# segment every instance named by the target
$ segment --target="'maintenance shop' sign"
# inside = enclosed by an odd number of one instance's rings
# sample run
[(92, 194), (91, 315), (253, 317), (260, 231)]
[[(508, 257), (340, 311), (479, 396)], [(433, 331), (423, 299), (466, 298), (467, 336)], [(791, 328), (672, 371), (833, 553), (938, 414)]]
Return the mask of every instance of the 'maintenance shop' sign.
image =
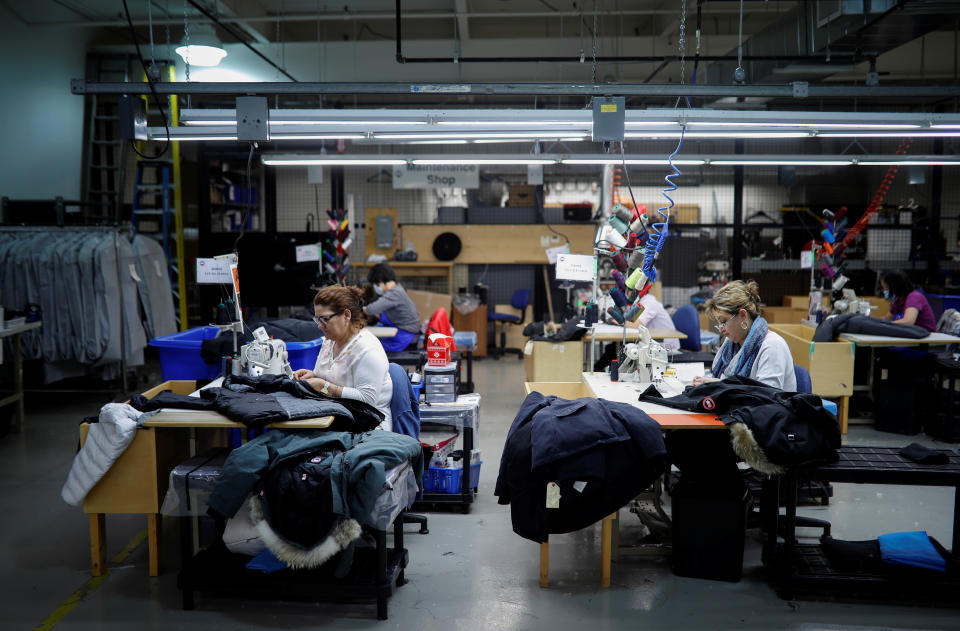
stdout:
[(398, 165), (393, 167), (393, 188), (398, 189), (455, 188), (465, 188), (472, 189), (479, 188), (479, 173), (477, 165), (466, 164), (464, 165)]

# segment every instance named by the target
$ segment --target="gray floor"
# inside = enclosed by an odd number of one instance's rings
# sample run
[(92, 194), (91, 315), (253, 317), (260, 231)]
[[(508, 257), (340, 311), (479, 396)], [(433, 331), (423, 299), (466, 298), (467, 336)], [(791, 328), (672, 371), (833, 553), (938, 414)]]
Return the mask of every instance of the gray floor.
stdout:
[[(482, 395), (480, 442), (484, 457), (479, 497), (470, 514), (430, 512), (430, 534), (422, 537), (411, 524), (405, 532), (411, 562), (407, 570), (408, 584), (398, 589), (390, 602), (390, 620), (377, 623), (372, 606), (230, 599), (199, 594), (196, 611), (182, 612), (176, 585), (177, 524), (165, 521), (162, 575), (148, 578), (143, 517), (114, 516), (107, 519), (110, 571), (102, 580), (90, 579), (88, 521), (82, 512), (63, 503), (58, 495), (76, 448), (76, 424), (108, 400), (103, 394), (29, 395), (26, 433), (0, 438), (0, 509), (5, 517), (0, 538), (5, 557), (0, 565), (0, 629), (159, 629), (364, 628), (416, 630), (565, 629), (728, 629), (960, 629), (960, 610), (890, 605), (783, 601), (770, 589), (760, 563), (758, 537), (748, 533), (744, 579), (736, 584), (674, 577), (667, 559), (624, 558), (614, 563), (612, 587), (599, 588), (599, 526), (551, 539), (551, 587), (542, 590), (538, 584), (538, 546), (515, 535), (510, 528), (509, 507), (499, 506), (492, 495), (503, 439), (522, 398), (523, 367), (517, 359), (487, 360), (477, 363), (475, 378)], [(836, 538), (869, 539), (885, 532), (923, 529), (946, 544), (951, 540), (953, 490), (838, 484), (828, 507), (800, 509), (802, 513), (831, 520)], [(845, 440), (850, 443), (902, 445), (912, 440), (945, 448), (922, 435), (913, 438), (881, 433), (855, 425)], [(639, 535), (637, 518), (621, 511), (623, 541)]]

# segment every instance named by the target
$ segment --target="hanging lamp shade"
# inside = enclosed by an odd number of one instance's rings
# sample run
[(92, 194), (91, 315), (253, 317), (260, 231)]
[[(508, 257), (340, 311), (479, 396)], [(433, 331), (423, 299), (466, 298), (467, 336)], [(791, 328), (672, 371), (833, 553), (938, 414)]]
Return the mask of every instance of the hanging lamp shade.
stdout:
[(189, 43), (185, 37), (182, 45), (176, 48), (175, 52), (181, 56), (185, 63), (194, 66), (217, 66), (227, 54), (217, 36), (213, 24), (203, 23), (191, 28), (189, 32)]

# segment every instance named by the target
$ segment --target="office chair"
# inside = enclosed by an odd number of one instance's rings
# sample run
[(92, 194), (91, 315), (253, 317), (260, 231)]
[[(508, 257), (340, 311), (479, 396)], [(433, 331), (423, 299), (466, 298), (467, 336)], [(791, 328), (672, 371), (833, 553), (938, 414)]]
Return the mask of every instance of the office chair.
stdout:
[(516, 348), (506, 348), (505, 324), (517, 325), (525, 323), (526, 311), (530, 301), (530, 289), (518, 289), (513, 294), (511, 300), (511, 306), (516, 309), (522, 311), (520, 316), (504, 313), (492, 312), (488, 314), (488, 321), (494, 322), (494, 330), (498, 321), (500, 324), (500, 345), (491, 348), (489, 353), (497, 359), (502, 355), (508, 352), (517, 353), (519, 359), (523, 360), (523, 350)]
[[(768, 502), (777, 504), (775, 510), (779, 513), (780, 478), (762, 476), (761, 481), (760, 495), (759, 500), (762, 505)], [(797, 392), (809, 394), (812, 390), (812, 381), (808, 371), (799, 365), (794, 365), (794, 371), (797, 384)], [(810, 527), (823, 529), (823, 534), (828, 537), (831, 533), (831, 525), (828, 521), (797, 515), (796, 520), (796, 527)], [(770, 524), (763, 519), (763, 514), (755, 511), (750, 516), (748, 527), (762, 526), (765, 531), (770, 532)], [(755, 488), (751, 488), (751, 495), (755, 494)], [(826, 488), (822, 489), (826, 495)]]
[(673, 353), (669, 359), (674, 363), (684, 363), (703, 362), (708, 365), (712, 365), (715, 354), (701, 351), (701, 342), (699, 316), (695, 306), (687, 304), (682, 306), (673, 314), (672, 319), (675, 329), (686, 335), (686, 339), (679, 340), (681, 350), (686, 352)]
[[(390, 408), (394, 432), (412, 437), (419, 440), (420, 427), (419, 404), (416, 394), (403, 367), (395, 363), (390, 363), (388, 368), (391, 379), (394, 384), (394, 395), (391, 399)], [(429, 534), (427, 516), (403, 512), (403, 523), (415, 523), (420, 525), (419, 534)], [(405, 391), (407, 396), (402, 396), (404, 390), (395, 385), (399, 383), (404, 383), (408, 386)], [(422, 486), (422, 480), (417, 480), (418, 486)]]

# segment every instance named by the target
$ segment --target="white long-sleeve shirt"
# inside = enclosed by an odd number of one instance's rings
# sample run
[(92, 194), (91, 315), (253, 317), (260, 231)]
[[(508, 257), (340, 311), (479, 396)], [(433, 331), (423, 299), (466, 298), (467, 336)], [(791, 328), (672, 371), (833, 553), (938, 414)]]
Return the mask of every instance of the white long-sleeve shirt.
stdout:
[(313, 372), (316, 376), (343, 387), (342, 397), (366, 402), (384, 414), (384, 421), (378, 428), (392, 432), (392, 417), (390, 411), (390, 404), (392, 396), (392, 381), (389, 374), (387, 357), (378, 339), (366, 329), (361, 329), (337, 356), (333, 356), (334, 342), (328, 338), (323, 341)]
[[(797, 386), (792, 355), (788, 346), (784, 339), (773, 331), (768, 331), (762, 343), (751, 369), (749, 377), (764, 384), (775, 387), (788, 392), (796, 392)], [(742, 352), (742, 348), (732, 358), (722, 375), (713, 374), (718, 378), (733, 376)], [(724, 347), (731, 343), (728, 338), (717, 354), (717, 358), (721, 356)]]
[[(662, 329), (671, 330), (675, 328), (674, 324), (670, 316), (659, 301), (652, 295), (648, 293), (640, 299), (640, 303), (644, 308), (637, 321), (641, 325), (649, 329)], [(672, 338), (661, 340), (661, 344), (668, 350), (680, 350), (679, 340)]]

